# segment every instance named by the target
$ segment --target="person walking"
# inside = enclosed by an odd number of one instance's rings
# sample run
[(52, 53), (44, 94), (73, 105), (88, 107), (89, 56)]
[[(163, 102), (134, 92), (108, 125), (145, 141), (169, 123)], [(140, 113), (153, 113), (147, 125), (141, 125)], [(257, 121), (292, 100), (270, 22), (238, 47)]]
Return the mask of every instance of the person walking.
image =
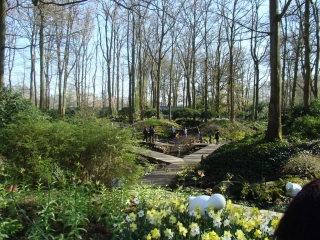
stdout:
[(149, 130), (150, 136), (150, 141), (151, 143), (155, 141), (155, 128), (152, 126), (151, 125)]
[(218, 129), (215, 133), (215, 138), (217, 146), (219, 143), (220, 133)]
[(147, 143), (148, 139), (148, 136), (149, 134), (147, 126), (145, 126), (143, 130), (143, 134), (144, 136), (143, 141), (146, 141)]
[(187, 137), (187, 129), (186, 126), (183, 130), (184, 136)]
[(175, 131), (176, 131), (173, 125), (172, 127), (171, 125), (170, 130), (170, 139), (176, 138), (175, 137)]

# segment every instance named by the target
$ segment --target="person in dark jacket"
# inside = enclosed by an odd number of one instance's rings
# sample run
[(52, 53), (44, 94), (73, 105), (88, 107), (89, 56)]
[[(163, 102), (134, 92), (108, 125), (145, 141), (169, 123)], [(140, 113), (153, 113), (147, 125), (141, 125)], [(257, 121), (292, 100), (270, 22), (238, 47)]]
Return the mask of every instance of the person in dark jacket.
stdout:
[(215, 136), (216, 144), (219, 144), (220, 133), (218, 129), (215, 133)]
[(148, 136), (149, 134), (147, 126), (145, 126), (143, 130), (143, 133), (144, 137), (143, 141), (146, 141), (147, 143), (148, 139)]
[(317, 178), (305, 185), (298, 194), (294, 197), (292, 201), (289, 205), (279, 223), (275, 231), (273, 239), (278, 240), (320, 240), (319, 222), (320, 224), (320, 178)]

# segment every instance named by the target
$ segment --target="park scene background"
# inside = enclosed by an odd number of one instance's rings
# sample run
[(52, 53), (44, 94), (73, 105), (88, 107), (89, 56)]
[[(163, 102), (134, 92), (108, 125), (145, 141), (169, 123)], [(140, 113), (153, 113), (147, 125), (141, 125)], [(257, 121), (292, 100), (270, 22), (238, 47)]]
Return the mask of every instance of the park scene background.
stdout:
[[(289, 181), (302, 185), (319, 176), (319, 130), (318, 67), (319, 61), (318, 2), (266, 1), (97, 1), (90, 0), (70, 1), (23, 0), (15, 1), (1, 1), (0, 38), (0, 201), (0, 238), (5, 239), (215, 239), (271, 239), (280, 216), (262, 214), (259, 209), (283, 213), (291, 200), (283, 187)], [(178, 171), (171, 184), (160, 187), (138, 182), (164, 164), (137, 153), (135, 146), (142, 151), (155, 145), (141, 143), (143, 126), (154, 126), (159, 140), (170, 143), (169, 129), (173, 124), (178, 131), (187, 128), (195, 144), (199, 140), (195, 128), (199, 128), (206, 143), (214, 131), (219, 130), (224, 144), (210, 154), (202, 156), (199, 164), (187, 165)], [(206, 216), (188, 211), (188, 197), (221, 193), (229, 202), (223, 211), (210, 210)], [(179, 141), (187, 150), (180, 154), (187, 155), (195, 151), (179, 135)], [(165, 153), (178, 156), (176, 149)]]

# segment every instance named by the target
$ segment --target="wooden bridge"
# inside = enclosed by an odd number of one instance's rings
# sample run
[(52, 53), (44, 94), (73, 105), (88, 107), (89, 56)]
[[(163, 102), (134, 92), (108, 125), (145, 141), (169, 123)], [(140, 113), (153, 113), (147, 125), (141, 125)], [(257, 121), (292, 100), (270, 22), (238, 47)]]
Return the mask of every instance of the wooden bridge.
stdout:
[(200, 162), (203, 155), (207, 155), (211, 153), (217, 149), (222, 145), (227, 142), (223, 142), (219, 145), (213, 144), (207, 144), (203, 147), (196, 151), (191, 154), (187, 155), (182, 158), (180, 158), (169, 155), (148, 149), (139, 148), (135, 148), (135, 152), (163, 163), (159, 168), (152, 172), (146, 174), (143, 178), (139, 180), (139, 183), (144, 184), (149, 184), (157, 186), (166, 186), (170, 184), (175, 177), (182, 169), (184, 165), (192, 164), (196, 164)]

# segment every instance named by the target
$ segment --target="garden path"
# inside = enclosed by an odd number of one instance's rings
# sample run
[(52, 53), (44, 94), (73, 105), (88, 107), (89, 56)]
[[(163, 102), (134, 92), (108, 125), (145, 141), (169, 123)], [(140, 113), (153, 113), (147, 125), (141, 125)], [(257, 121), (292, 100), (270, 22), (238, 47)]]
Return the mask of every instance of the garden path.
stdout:
[(214, 144), (209, 144), (205, 147), (201, 148), (197, 151), (189, 155), (184, 156), (184, 158), (180, 158), (158, 152), (147, 149), (142, 151), (141, 148), (136, 148), (136, 152), (140, 154), (158, 161), (163, 162), (163, 165), (160, 165), (156, 170), (146, 174), (144, 177), (139, 180), (139, 184), (149, 184), (157, 186), (168, 186), (172, 181), (179, 171), (181, 171), (183, 166), (189, 164), (196, 164), (200, 162), (202, 155), (207, 155), (211, 153), (217, 149), (221, 146), (227, 142), (222, 142), (218, 145)]

